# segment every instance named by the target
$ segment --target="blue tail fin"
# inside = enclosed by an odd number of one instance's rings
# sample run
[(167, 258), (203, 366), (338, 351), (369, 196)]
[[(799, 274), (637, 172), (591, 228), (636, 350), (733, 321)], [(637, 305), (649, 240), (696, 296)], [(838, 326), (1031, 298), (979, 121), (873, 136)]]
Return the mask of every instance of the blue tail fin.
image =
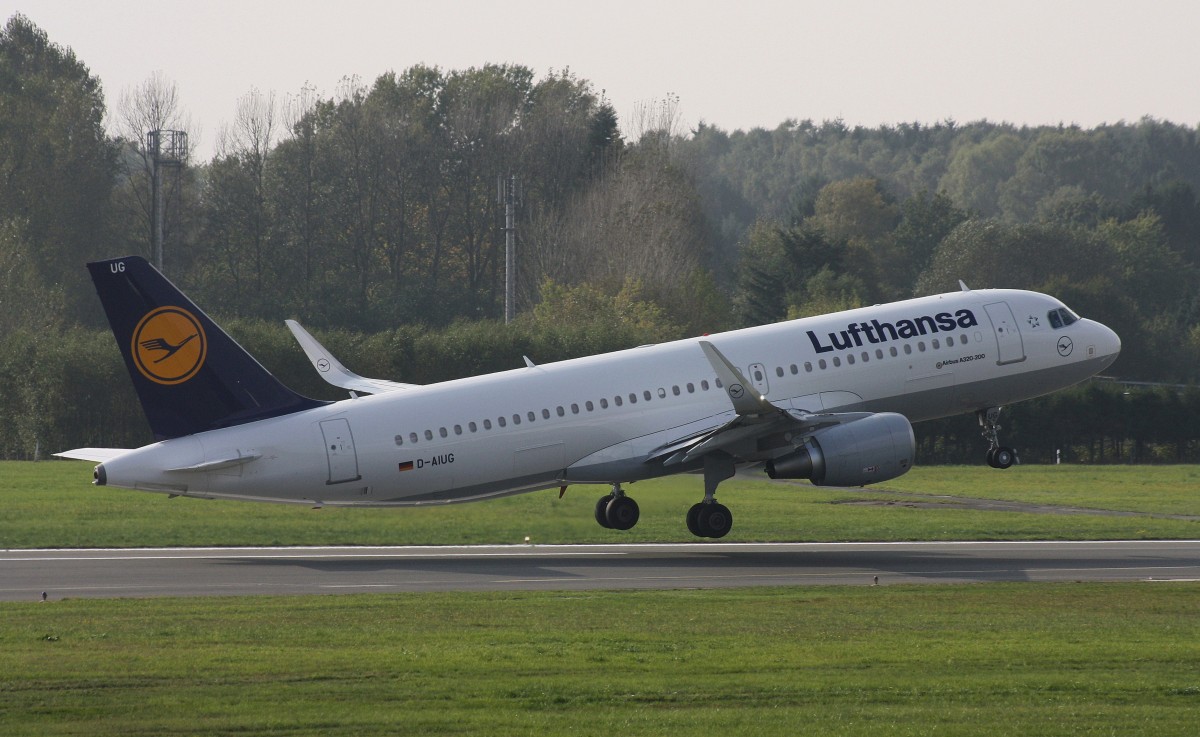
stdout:
[(131, 256), (88, 264), (88, 268), (145, 413), (156, 439), (162, 440), (296, 412), (325, 404), (302, 396), (284, 386), (157, 270), (141, 257)]

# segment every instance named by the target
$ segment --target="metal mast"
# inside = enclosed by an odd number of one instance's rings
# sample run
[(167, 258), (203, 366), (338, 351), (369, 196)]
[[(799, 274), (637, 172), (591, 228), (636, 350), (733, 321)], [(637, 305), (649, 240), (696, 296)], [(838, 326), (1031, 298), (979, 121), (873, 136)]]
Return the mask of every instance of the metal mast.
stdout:
[(163, 250), (165, 207), (164, 182), (163, 173), (165, 169), (180, 169), (186, 157), (187, 147), (187, 133), (183, 131), (159, 129), (150, 131), (147, 136), (148, 150), (151, 158), (153, 260), (156, 268), (163, 272)]
[(516, 234), (515, 223), (515, 207), (521, 203), (520, 179), (510, 174), (507, 178), (502, 175), (497, 178), (497, 204), (505, 204), (505, 322), (509, 323), (513, 319), (515, 311), (515, 238)]

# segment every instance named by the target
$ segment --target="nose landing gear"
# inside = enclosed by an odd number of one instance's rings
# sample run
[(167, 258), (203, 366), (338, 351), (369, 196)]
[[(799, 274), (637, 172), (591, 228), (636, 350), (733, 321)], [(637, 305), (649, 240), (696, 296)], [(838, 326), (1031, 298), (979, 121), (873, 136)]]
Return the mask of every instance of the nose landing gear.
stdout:
[(998, 436), (1001, 427), (998, 423), (1001, 407), (990, 407), (976, 412), (982, 430), (982, 434), (988, 445), (986, 459), (989, 466), (999, 469), (1006, 469), (1018, 462), (1016, 453), (1011, 447), (1001, 446)]

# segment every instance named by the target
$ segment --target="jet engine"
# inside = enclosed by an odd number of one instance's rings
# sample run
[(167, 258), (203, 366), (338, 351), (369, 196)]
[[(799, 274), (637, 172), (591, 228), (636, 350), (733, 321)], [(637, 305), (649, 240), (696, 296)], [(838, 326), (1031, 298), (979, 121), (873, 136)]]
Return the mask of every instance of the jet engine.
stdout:
[(833, 426), (817, 432), (795, 451), (767, 462), (765, 471), (773, 479), (808, 479), (817, 485), (844, 486), (861, 486), (900, 477), (912, 467), (915, 451), (915, 440), (910, 423), (903, 415), (892, 413), (878, 413), (858, 420)]

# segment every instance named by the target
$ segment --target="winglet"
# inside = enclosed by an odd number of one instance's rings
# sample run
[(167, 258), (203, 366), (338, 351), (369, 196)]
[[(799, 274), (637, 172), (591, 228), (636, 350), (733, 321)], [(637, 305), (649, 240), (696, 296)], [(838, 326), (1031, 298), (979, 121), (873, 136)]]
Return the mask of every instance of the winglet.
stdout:
[(739, 415), (759, 414), (776, 409), (770, 403), (741, 373), (735, 366), (708, 341), (698, 341), (701, 347), (721, 382), (735, 409)]
[(296, 321), (288, 319), (285, 323), (323, 380), (335, 386), (355, 392), (375, 394), (413, 388), (418, 385), (400, 383), (363, 377), (346, 369), (327, 349)]

